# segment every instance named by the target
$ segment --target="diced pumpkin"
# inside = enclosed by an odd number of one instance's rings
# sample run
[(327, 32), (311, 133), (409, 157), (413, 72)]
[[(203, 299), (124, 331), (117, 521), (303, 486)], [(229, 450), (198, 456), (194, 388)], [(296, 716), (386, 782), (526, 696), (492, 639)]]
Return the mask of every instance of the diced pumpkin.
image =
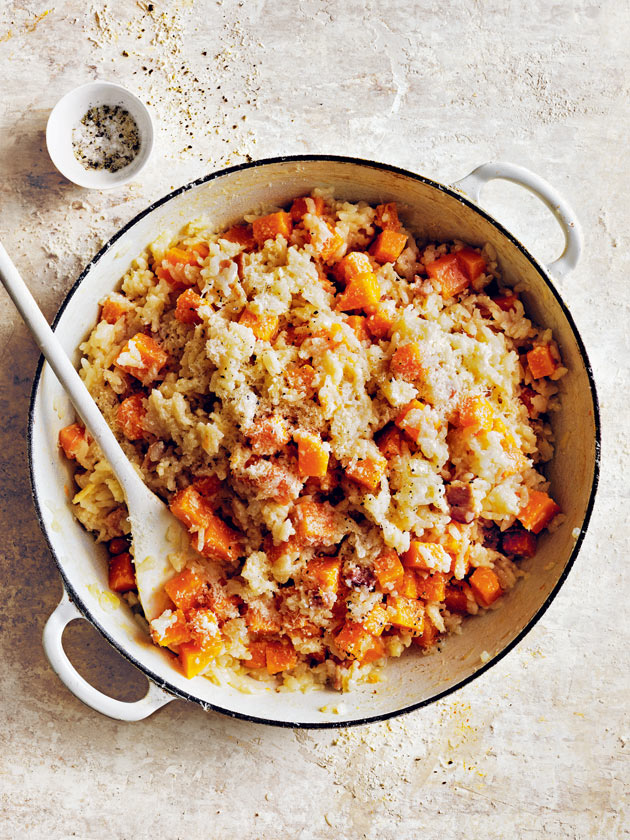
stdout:
[(428, 649), (436, 643), (439, 637), (439, 632), (433, 623), (427, 615), (425, 618), (423, 630), (421, 635), (414, 637), (413, 642), (417, 645), (424, 649)]
[(403, 408), (396, 417), (394, 422), (397, 427), (403, 430), (414, 443), (418, 443), (421, 433), (421, 429), (418, 423), (418, 416), (416, 412), (424, 409), (424, 404), (417, 399), (413, 399), (407, 404)]
[(222, 650), (222, 641), (218, 637), (213, 643), (201, 646), (193, 641), (180, 644), (178, 653), (182, 669), (185, 676), (190, 679), (204, 671)]
[(485, 567), (477, 567), (469, 579), (469, 582), (475, 598), (480, 605), (484, 607), (488, 607), (503, 594), (497, 575), (492, 569)]
[(242, 660), (243, 664), (247, 667), (253, 669), (259, 669), (266, 668), (266, 657), (267, 641), (252, 641), (248, 646), (249, 658)]
[(397, 553), (392, 549), (387, 548), (376, 557), (374, 561), (374, 571), (380, 587), (385, 592), (394, 590), (403, 578), (404, 574), (404, 568)]
[(410, 568), (404, 568), (404, 572), (402, 580), (397, 585), (395, 590), (396, 594), (407, 598), (416, 599), (419, 597), (418, 592), (418, 588), (415, 571)]
[(449, 585), (446, 587), (445, 600), (445, 604), (449, 611), (453, 613), (464, 615), (468, 613), (468, 600), (464, 591), (460, 586)]
[(335, 638), (335, 643), (341, 652), (345, 654), (346, 658), (360, 660), (374, 644), (374, 638), (361, 623), (350, 621), (346, 621), (341, 630)]
[(177, 608), (186, 611), (190, 610), (198, 603), (205, 591), (205, 583), (194, 572), (187, 568), (185, 569), (167, 581), (164, 585), (164, 589)]
[(375, 206), (376, 208), (374, 223), (383, 230), (399, 231), (401, 226), (398, 215), (396, 203), (392, 202)]
[(290, 641), (271, 641), (267, 643), (266, 650), (266, 665), (268, 673), (272, 675), (291, 669), (296, 666), (298, 659), (296, 651)]
[(316, 255), (325, 263), (334, 262), (334, 256), (344, 243), (343, 237), (329, 224), (327, 224), (329, 235), (326, 237), (315, 246), (315, 242), (311, 239)]
[(116, 417), (117, 423), (125, 436), (128, 440), (133, 441), (144, 439), (145, 434), (143, 423), (146, 413), (146, 409), (144, 405), (144, 398), (142, 394), (136, 394), (124, 399), (118, 406), (116, 412)]
[(248, 628), (252, 633), (271, 634), (280, 632), (282, 628), (282, 623), (276, 610), (268, 608), (263, 604), (250, 603), (247, 607), (244, 617)]
[(168, 355), (153, 338), (142, 333), (137, 333), (126, 342), (114, 363), (121, 369), (135, 377), (144, 385), (148, 385), (156, 379), (159, 373), (168, 360)]
[(502, 549), (504, 553), (527, 558), (531, 558), (535, 555), (537, 547), (537, 540), (535, 535), (531, 532), (519, 529), (515, 529), (504, 532), (501, 539)]
[(202, 319), (198, 312), (199, 307), (203, 304), (203, 299), (195, 292), (189, 288), (179, 295), (176, 305), (175, 314), (175, 318), (181, 323), (192, 325), (196, 325), (201, 323)]
[(375, 311), (367, 316), (366, 321), (366, 327), (372, 338), (379, 340), (388, 338), (391, 333), (394, 324), (394, 320), (391, 314), (384, 307), (380, 306)]
[(341, 560), (339, 557), (334, 558), (324, 557), (318, 557), (309, 561), (307, 568), (308, 572), (315, 580), (320, 589), (337, 594), (339, 587)]
[(345, 323), (351, 328), (359, 340), (360, 341), (369, 341), (369, 335), (366, 326), (366, 318), (363, 316), (354, 315), (345, 319)]
[(286, 422), (282, 416), (273, 414), (255, 421), (248, 430), (247, 434), (253, 453), (259, 455), (273, 455), (282, 450), (291, 439), (291, 435)]
[(297, 443), (298, 449), (298, 468), (301, 476), (324, 477), (327, 471), (329, 458), (329, 447), (322, 442), (320, 436), (304, 430), (297, 430), (293, 435), (293, 439)]
[(258, 315), (246, 307), (239, 318), (239, 324), (249, 327), (258, 339), (264, 341), (272, 341), (277, 331), (279, 322), (278, 316), (272, 314)]
[(421, 574), (417, 574), (417, 597), (425, 601), (441, 602), (445, 600), (447, 576), (440, 572), (435, 572), (425, 576)]
[(303, 365), (291, 365), (287, 366), (285, 373), (289, 386), (294, 389), (303, 393), (305, 397), (311, 398), (314, 393), (314, 382), (316, 375), (315, 369), (308, 363)]
[(214, 514), (212, 507), (209, 501), (203, 497), (190, 485), (174, 495), (169, 506), (174, 515), (185, 524), (189, 530), (199, 531), (203, 530), (204, 534), (203, 544), (200, 553), (209, 558), (232, 563), (236, 561), (242, 550), (240, 535)]
[(326, 207), (325, 202), (321, 196), (315, 196), (311, 195), (294, 199), (290, 209), (291, 218), (294, 223), (298, 224), (307, 213), (319, 216), (325, 215)]
[(448, 254), (426, 265), (425, 267), (430, 278), (437, 282), (442, 297), (447, 299), (465, 290), (470, 283), (470, 280), (462, 270), (456, 254)]
[(479, 396), (474, 397), (466, 397), (460, 401), (456, 418), (456, 425), (460, 428), (468, 429), (476, 433), (482, 431), (489, 431), (493, 429), (494, 415), (492, 406), (488, 400)]
[(412, 342), (398, 347), (392, 357), (390, 364), (390, 369), (393, 376), (409, 382), (414, 382), (423, 378), (426, 372), (423, 363), (423, 359), (421, 351), (418, 345)]
[(347, 311), (361, 309), (369, 312), (374, 311), (378, 304), (380, 299), (380, 291), (378, 281), (374, 273), (362, 275), (351, 280), (343, 293), (338, 296), (336, 306), (336, 310)]
[(297, 535), (293, 534), (285, 541), (275, 545), (271, 537), (265, 542), (265, 552), (269, 562), (272, 566), (288, 555), (294, 559), (299, 555), (300, 549), (300, 544)]
[(557, 363), (550, 351), (549, 345), (538, 345), (526, 354), (528, 364), (531, 374), (534, 379), (538, 379), (553, 374), (557, 367)]
[(368, 276), (373, 273), (372, 264), (367, 253), (363, 252), (353, 251), (344, 256), (336, 265), (334, 271), (335, 276), (340, 283), (347, 284), (354, 279), (359, 277)]
[(402, 431), (393, 425), (386, 428), (377, 438), (377, 445), (381, 453), (388, 461), (403, 454), (407, 445), (403, 438)]
[(110, 558), (108, 565), (108, 582), (109, 588), (113, 591), (121, 593), (137, 589), (137, 587), (133, 562), (130, 554), (126, 552)]
[(378, 459), (369, 457), (364, 459), (353, 461), (346, 467), (345, 472), (346, 476), (353, 481), (371, 492), (375, 492), (380, 487), (381, 479), (385, 473), (387, 468), (387, 461), (383, 456)]
[(401, 559), (404, 566), (410, 568), (433, 572), (449, 572), (451, 565), (451, 557), (442, 544), (435, 543), (421, 542), (413, 539), (410, 544), (410, 548), (402, 555)]
[(164, 611), (160, 616), (150, 622), (151, 635), (154, 642), (160, 646), (167, 647), (175, 647), (183, 643), (191, 640), (191, 633), (186, 621), (186, 618), (182, 610), (178, 609), (174, 611), (169, 609)]
[(110, 555), (113, 556), (127, 552), (129, 549), (129, 540), (125, 537), (116, 537), (108, 542), (108, 550)]
[(361, 622), (365, 629), (373, 636), (380, 636), (389, 622), (387, 610), (384, 604), (376, 604), (365, 618)]
[(203, 497), (213, 497), (222, 489), (222, 482), (215, 474), (210, 476), (201, 476), (197, 477), (193, 480), (192, 485)]
[(364, 652), (360, 659), (360, 664), (363, 665), (369, 664), (382, 658), (386, 655), (386, 650), (385, 645), (382, 639), (377, 637), (372, 637), (371, 645)]
[(527, 530), (537, 534), (547, 526), (556, 515), (560, 512), (560, 508), (547, 493), (541, 491), (529, 489), (528, 503), (521, 510), (516, 517)]
[(239, 606), (242, 602), (238, 595), (229, 595), (223, 585), (218, 584), (211, 584), (204, 594), (203, 602), (212, 609), (220, 623), (239, 617)]
[(268, 215), (255, 219), (252, 224), (253, 235), (256, 242), (261, 248), (268, 239), (274, 239), (281, 234), (288, 241), (292, 231), (292, 221), (290, 215), (282, 210)]
[(174, 265), (197, 265), (198, 256), (196, 252), (183, 249), (179, 247), (172, 247), (165, 253), (164, 258), (165, 261)]
[(247, 225), (238, 225), (221, 234), (220, 238), (242, 246), (244, 250), (248, 251), (253, 249), (256, 243), (251, 226)]
[(417, 634), (422, 633), (424, 624), (424, 605), (419, 601), (399, 595), (395, 596), (391, 595), (387, 597), (388, 616), (391, 624), (395, 626), (411, 630)]
[(370, 252), (376, 261), (382, 264), (396, 261), (406, 246), (408, 235), (389, 229), (384, 229), (377, 237), (370, 249)]
[(203, 260), (205, 260), (209, 254), (210, 251), (208, 243), (204, 242), (197, 242), (187, 246), (187, 250), (191, 251), (196, 254)]
[(294, 511), (297, 536), (302, 541), (309, 544), (333, 545), (336, 541), (336, 518), (334, 510), (331, 506), (325, 503), (320, 503), (310, 499), (304, 498), (296, 503)]
[(110, 324), (114, 324), (118, 319), (122, 317), (133, 308), (132, 304), (127, 298), (120, 294), (112, 293), (103, 301), (101, 309), (100, 318)]
[(457, 260), (462, 271), (469, 281), (473, 282), (477, 280), (482, 274), (486, 272), (487, 267), (485, 259), (477, 252), (470, 248), (464, 248), (456, 253)]
[(518, 301), (518, 297), (514, 294), (508, 294), (497, 296), (493, 298), (494, 303), (503, 311), (508, 311), (515, 307), (516, 302)]
[(82, 452), (86, 453), (88, 444), (87, 434), (84, 427), (78, 423), (73, 423), (61, 429), (58, 437), (59, 443), (66, 457), (71, 460), (76, 459), (77, 455)]

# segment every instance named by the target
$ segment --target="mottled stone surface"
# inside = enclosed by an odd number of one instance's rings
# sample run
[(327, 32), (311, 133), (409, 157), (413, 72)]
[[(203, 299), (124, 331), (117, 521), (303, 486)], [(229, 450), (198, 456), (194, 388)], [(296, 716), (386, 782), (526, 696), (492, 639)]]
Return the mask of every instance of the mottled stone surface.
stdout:
[[(25, 437), (29, 394), (38, 354), (4, 292), (0, 292), (1, 515), (3, 536), (0, 609), (1, 645), (0, 838), (8, 838), (340, 838), (614, 838), (628, 836), (628, 668), (628, 350), (628, 165), (630, 13), (626, 2), (520, 3), (448, 1), (435, 5), (389, 0), (379, 2), (159, 2), (112, 1), (107, 7), (70, 0), (51, 7), (25, 0), (0, 3), (0, 236), (47, 314), (51, 317), (83, 265), (117, 229), (143, 207), (172, 188), (229, 163), (284, 153), (329, 152), (385, 160), (449, 183), (487, 159), (506, 159), (529, 166), (552, 182), (573, 204), (585, 228), (584, 260), (560, 286), (590, 353), (600, 393), (604, 432), (602, 481), (591, 527), (573, 572), (545, 617), (511, 655), (457, 695), (393, 722), (340, 732), (279, 730), (233, 721), (176, 700), (143, 723), (122, 724), (100, 716), (74, 698), (51, 671), (40, 646), (41, 629), (62, 593), (60, 579), (40, 533), (30, 499)], [(161, 126), (154, 157), (138, 182), (110, 193), (85, 192), (56, 173), (45, 151), (44, 132), (49, 109), (68, 88), (97, 77), (120, 81), (148, 99)], [(554, 257), (561, 238), (543, 205), (509, 185), (494, 184), (483, 202), (543, 260)], [(65, 636), (72, 657), (94, 683), (127, 698), (141, 696), (144, 681), (81, 622)]]

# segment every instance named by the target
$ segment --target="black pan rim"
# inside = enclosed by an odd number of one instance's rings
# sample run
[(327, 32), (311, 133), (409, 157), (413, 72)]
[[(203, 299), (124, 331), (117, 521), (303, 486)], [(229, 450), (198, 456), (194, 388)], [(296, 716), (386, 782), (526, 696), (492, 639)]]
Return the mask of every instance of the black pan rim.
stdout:
[(130, 228), (161, 205), (194, 188), (237, 172), (275, 164), (326, 161), (364, 166), (394, 173), (421, 182), (450, 196), (480, 215), (493, 226), (529, 260), (551, 292), (567, 321), (575, 338), (588, 378), (592, 402), (595, 433), (595, 447), (592, 482), (589, 498), (580, 532), (558, 581), (537, 611), (517, 635), (495, 656), (461, 681), (421, 701), (381, 714), (341, 721), (309, 722), (274, 720), (234, 711), (205, 701), (175, 686), (143, 665), (111, 636), (86, 607), (66, 573), (51, 543), (45, 523), (35, 483), (33, 427), (35, 406), (44, 362), (43, 355), (39, 359), (30, 396), (27, 436), (30, 483), (37, 519), (51, 554), (58, 568), (70, 600), (77, 606), (84, 618), (101, 633), (113, 648), (160, 688), (175, 698), (193, 702), (207, 711), (211, 710), (230, 717), (277, 727), (299, 729), (339, 729), (379, 722), (423, 708), (451, 694), (472, 682), (501, 660), (520, 643), (545, 613), (564, 583), (578, 555), (592, 515), (599, 481), (601, 453), (601, 423), (598, 397), (591, 364), (584, 344), (570, 311), (555, 288), (542, 264), (496, 219), (457, 190), (421, 175), (389, 164), (349, 156), (312, 155), (285, 155), (248, 162), (210, 173), (172, 191), (154, 202), (127, 222), (97, 253), (88, 263), (66, 295), (52, 323), (55, 329), (65, 309), (81, 283), (92, 268)]

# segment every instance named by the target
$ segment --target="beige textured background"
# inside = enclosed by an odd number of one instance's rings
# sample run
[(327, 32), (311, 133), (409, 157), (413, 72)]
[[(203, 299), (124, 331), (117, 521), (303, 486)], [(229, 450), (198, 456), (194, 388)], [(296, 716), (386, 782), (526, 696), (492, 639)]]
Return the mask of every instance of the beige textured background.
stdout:
[[(616, 838), (630, 835), (628, 808), (628, 665), (629, 499), (628, 404), (628, 175), (630, 11), (625, 0), (554, 2), (366, 0), (362, 2), (236, 2), (137, 2), (114, 0), (106, 6), (70, 0), (47, 7), (37, 0), (0, 3), (0, 236), (50, 318), (85, 262), (127, 219), (172, 188), (229, 163), (284, 153), (329, 152), (385, 160), (449, 183), (487, 159), (506, 159), (529, 166), (552, 182), (572, 202), (584, 226), (587, 247), (579, 269), (560, 286), (590, 352), (599, 388), (604, 425), (603, 474), (592, 525), (574, 569), (552, 607), (520, 646), (479, 680), (448, 699), (392, 722), (347, 731), (299, 732), (238, 723), (176, 700), (142, 724), (121, 724), (97, 715), (74, 698), (50, 670), (39, 643), (43, 624), (61, 595), (61, 582), (36, 524), (28, 482), (25, 435), (29, 393), (38, 355), (4, 292), (0, 292), (0, 474), (2, 561), (0, 577), (0, 838), (274, 838)], [(97, 77), (118, 81), (143, 94), (161, 124), (155, 156), (139, 182), (112, 193), (91, 193), (72, 186), (55, 171), (45, 151), (44, 130), (49, 109), (69, 88)], [(485, 193), (483, 203), (545, 260), (557, 254), (560, 236), (543, 207), (515, 187), (496, 184)], [(95, 683), (123, 697), (141, 696), (144, 681), (80, 623), (65, 636), (72, 657)]]

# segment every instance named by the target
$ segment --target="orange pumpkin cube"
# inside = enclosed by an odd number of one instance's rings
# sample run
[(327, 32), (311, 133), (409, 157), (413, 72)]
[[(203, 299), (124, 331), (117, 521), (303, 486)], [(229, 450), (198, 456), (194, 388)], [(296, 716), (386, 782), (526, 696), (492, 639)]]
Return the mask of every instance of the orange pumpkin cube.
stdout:
[(318, 435), (309, 432), (304, 430), (299, 430), (294, 433), (293, 438), (298, 446), (298, 468), (301, 475), (305, 477), (309, 476), (321, 478), (325, 476), (327, 471), (329, 459), (329, 450)]
[(373, 646), (374, 638), (365, 628), (361, 623), (350, 621), (346, 621), (343, 627), (335, 638), (335, 643), (341, 652), (349, 659), (356, 659), (361, 660), (365, 653)]
[(216, 646), (217, 641), (221, 643), (221, 638), (218, 621), (217, 617), (213, 610), (205, 607), (190, 610), (187, 617), (188, 625), (193, 641), (204, 648)]
[(542, 378), (553, 374), (557, 367), (557, 363), (550, 351), (549, 345), (538, 345), (526, 354), (528, 364), (531, 374), (534, 379)]
[(387, 463), (386, 459), (381, 457), (380, 460), (373, 458), (367, 458), (350, 463), (346, 468), (345, 472), (347, 477), (353, 481), (371, 492), (376, 492), (380, 486), (381, 480), (387, 469)]
[(425, 371), (423, 364), (423, 359), (421, 351), (418, 345), (414, 343), (408, 343), (397, 348), (391, 359), (390, 368), (393, 376), (397, 377), (409, 382), (413, 382), (423, 378)]
[(308, 562), (308, 572), (315, 580), (321, 590), (337, 593), (339, 588), (341, 561), (339, 557), (334, 558), (322, 557), (317, 557)]
[(61, 429), (58, 436), (59, 444), (67, 458), (71, 460), (76, 459), (77, 455), (83, 450), (84, 454), (87, 452), (88, 440), (85, 428), (80, 423), (73, 423)]
[(202, 319), (198, 312), (199, 307), (203, 304), (203, 298), (190, 288), (180, 294), (177, 300), (175, 312), (175, 318), (181, 323), (192, 325), (196, 325), (201, 323)]
[(446, 572), (450, 572), (451, 562), (451, 558), (443, 545), (436, 543), (421, 542), (413, 539), (410, 543), (410, 548), (402, 555), (401, 559), (404, 566), (410, 568), (433, 572), (437, 571)]
[(378, 281), (375, 274), (371, 273), (362, 275), (351, 280), (343, 293), (338, 296), (336, 306), (336, 310), (346, 311), (362, 309), (368, 312), (374, 311), (378, 304), (380, 299), (380, 291)]
[(237, 560), (242, 550), (240, 535), (214, 514), (211, 503), (191, 486), (174, 494), (169, 506), (174, 515), (185, 524), (188, 529), (196, 532), (203, 531), (204, 538), (200, 553), (212, 559), (233, 563)]
[(252, 633), (271, 634), (278, 633), (282, 628), (282, 623), (277, 612), (274, 607), (269, 607), (263, 603), (249, 603), (244, 616), (248, 628)]
[(462, 270), (456, 254), (448, 254), (426, 265), (425, 267), (429, 276), (437, 282), (441, 295), (446, 299), (465, 290), (470, 283), (470, 280)]
[(560, 512), (560, 508), (547, 493), (541, 491), (529, 489), (528, 503), (521, 510), (516, 517), (527, 530), (537, 534), (547, 526), (556, 515)]
[(153, 338), (142, 333), (137, 333), (126, 342), (114, 363), (121, 369), (135, 377), (144, 385), (148, 385), (156, 379), (160, 371), (168, 361), (168, 355)]
[(382, 264), (396, 261), (406, 246), (408, 235), (389, 229), (384, 229), (377, 237), (370, 249), (370, 252), (376, 261)]
[(438, 602), (444, 601), (446, 596), (446, 583), (448, 579), (446, 575), (440, 572), (436, 572), (426, 575), (416, 574), (417, 592), (417, 597), (425, 601)]
[(366, 327), (372, 338), (379, 340), (388, 338), (392, 330), (394, 323), (394, 317), (384, 308), (380, 305), (375, 311), (367, 316), (366, 321)]
[(253, 237), (260, 248), (269, 239), (274, 239), (278, 236), (282, 236), (288, 240), (292, 231), (292, 221), (290, 215), (282, 210), (256, 219), (252, 222)]
[(492, 406), (488, 400), (482, 397), (478, 396), (476, 397), (466, 397), (460, 401), (456, 418), (456, 425), (460, 428), (468, 429), (476, 433), (482, 431), (489, 431), (493, 429), (494, 413)]
[(277, 332), (279, 321), (278, 316), (269, 314), (263, 315), (258, 315), (249, 309), (245, 308), (242, 313), (239, 319), (239, 324), (249, 327), (258, 339), (264, 341), (271, 341)]
[(479, 253), (470, 248), (462, 248), (456, 255), (459, 266), (469, 281), (474, 282), (486, 271), (487, 267), (485, 260)]
[(266, 667), (266, 659), (267, 641), (254, 641), (249, 643), (248, 647), (248, 651), (250, 655), (248, 659), (241, 660), (244, 666), (253, 669), (261, 669)]
[(289, 386), (294, 389), (303, 393), (305, 397), (311, 398), (314, 393), (314, 382), (316, 375), (315, 369), (308, 363), (303, 365), (291, 365), (287, 366), (285, 373)]
[(191, 633), (188, 627), (184, 613), (179, 609), (174, 611), (169, 609), (163, 612), (158, 618), (154, 619), (150, 622), (151, 634), (153, 641), (160, 646), (167, 647), (175, 647), (183, 643), (191, 640)]
[(382, 604), (376, 604), (367, 616), (361, 623), (368, 632), (374, 636), (380, 636), (383, 632), (385, 628), (389, 623), (388, 613), (386, 607)]
[(377, 438), (377, 446), (384, 457), (389, 461), (393, 458), (402, 455), (407, 447), (401, 432), (396, 426), (393, 425), (386, 428)]
[(296, 651), (290, 641), (271, 641), (267, 643), (266, 650), (266, 666), (269, 674), (273, 675), (292, 668), (296, 666), (298, 659)]
[(247, 225), (238, 225), (221, 234), (220, 238), (242, 246), (244, 250), (248, 251), (253, 249), (256, 243), (251, 226)]
[(397, 627), (411, 630), (417, 634), (422, 633), (424, 624), (424, 607), (421, 601), (397, 595), (396, 596), (390, 595), (387, 599), (388, 616), (391, 624)]
[(325, 263), (332, 261), (334, 262), (334, 256), (344, 243), (343, 237), (329, 224), (327, 224), (329, 235), (316, 245), (311, 236), (311, 242), (314, 246), (316, 255)]
[(100, 318), (108, 323), (113, 324), (133, 308), (132, 304), (127, 298), (120, 294), (112, 293), (103, 301), (101, 309)]
[(414, 443), (418, 443), (421, 433), (421, 427), (420, 427), (422, 416), (417, 413), (424, 409), (424, 404), (417, 399), (413, 399), (406, 405), (403, 408), (396, 417), (394, 421), (396, 426), (403, 430)]
[(299, 223), (307, 213), (319, 216), (325, 215), (326, 207), (325, 202), (321, 196), (310, 196), (301, 197), (294, 199), (290, 209), (291, 220), (295, 223)]
[(354, 251), (345, 255), (336, 265), (334, 271), (335, 276), (339, 282), (347, 285), (351, 280), (359, 277), (371, 275), (373, 273), (372, 264), (367, 253), (363, 252)]
[(423, 630), (421, 635), (414, 637), (413, 642), (424, 649), (428, 649), (436, 643), (439, 637), (439, 632), (428, 616), (425, 617)]
[(460, 586), (449, 585), (446, 587), (445, 600), (445, 604), (449, 611), (453, 613), (464, 615), (468, 614), (468, 599), (465, 592)]
[(222, 488), (222, 482), (215, 474), (210, 476), (199, 476), (194, 479), (192, 485), (202, 496), (207, 497), (215, 496)]
[(205, 591), (205, 583), (194, 572), (186, 568), (165, 583), (164, 588), (167, 594), (176, 606), (180, 609), (185, 611), (189, 610), (198, 603)]
[(535, 555), (537, 547), (537, 540), (535, 534), (522, 530), (509, 530), (503, 533), (501, 541), (503, 553), (505, 553), (527, 558), (531, 558)]
[(113, 591), (121, 593), (137, 589), (135, 571), (131, 555), (127, 552), (109, 558), (108, 567), (108, 582), (109, 588)]
[(146, 409), (144, 405), (144, 398), (142, 394), (136, 394), (124, 399), (118, 406), (116, 412), (116, 419), (118, 424), (126, 438), (131, 441), (140, 440), (144, 438), (145, 434), (143, 423), (146, 413)]
[(485, 567), (477, 567), (469, 579), (469, 582), (475, 598), (480, 605), (487, 608), (503, 594), (497, 575), (492, 569)]
[(385, 549), (381, 554), (376, 557), (374, 561), (374, 571), (380, 587), (384, 591), (392, 591), (404, 577), (404, 568), (397, 553), (392, 549)]
[(294, 512), (297, 536), (302, 542), (310, 544), (333, 545), (336, 541), (336, 517), (334, 509), (328, 503), (320, 503), (307, 498), (303, 498), (295, 504)]
[(410, 568), (404, 568), (404, 572), (402, 580), (397, 585), (395, 589), (396, 594), (408, 598), (415, 600), (419, 598), (418, 590), (418, 586), (414, 570)]
[(519, 299), (517, 295), (511, 293), (507, 294), (492, 297), (493, 302), (503, 311), (508, 311), (514, 308), (516, 303)]
[(360, 341), (369, 341), (369, 335), (366, 326), (366, 317), (354, 315), (345, 319), (345, 323), (348, 324)]
[(222, 643), (221, 639), (217, 639), (211, 644), (202, 646), (195, 642), (185, 642), (180, 645), (178, 653), (182, 670), (185, 676), (190, 679), (204, 671), (222, 650)]
[(381, 638), (373, 637), (370, 645), (364, 652), (359, 660), (361, 665), (369, 664), (382, 658), (386, 655), (385, 645)]
[(377, 206), (374, 223), (383, 230), (399, 231), (401, 226), (399, 219), (396, 202), (382, 204)]

